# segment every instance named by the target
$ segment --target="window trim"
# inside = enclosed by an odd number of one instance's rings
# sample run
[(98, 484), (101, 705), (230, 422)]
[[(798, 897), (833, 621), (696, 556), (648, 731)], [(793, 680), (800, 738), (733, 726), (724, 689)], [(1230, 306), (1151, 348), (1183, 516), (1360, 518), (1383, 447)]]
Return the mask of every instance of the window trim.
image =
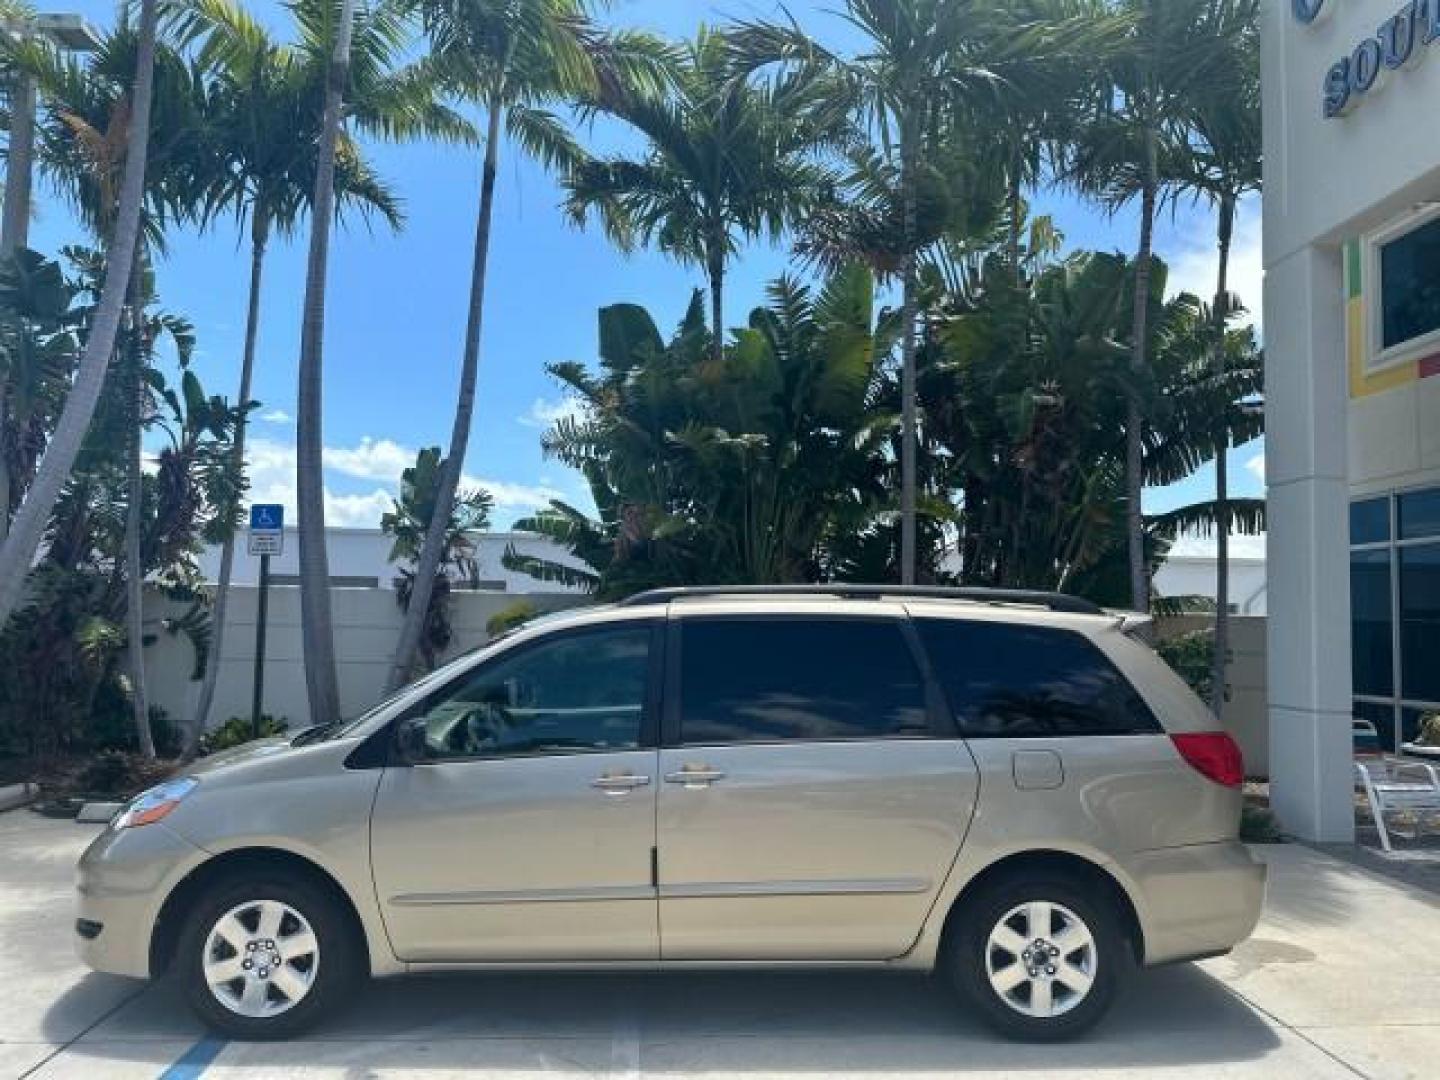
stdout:
[[(834, 744), (869, 744), (879, 742), (905, 742), (959, 738), (952, 715), (947, 707), (910, 618), (905, 613), (817, 612), (718, 612), (671, 614), (668, 619), (660, 745), (661, 749), (720, 748), (747, 746), (776, 746)], [(860, 622), (895, 626), (910, 655), (921, 681), (928, 731), (924, 733), (827, 737), (816, 739), (765, 738), (738, 740), (691, 742), (684, 741), (681, 710), (683, 630), (685, 625), (706, 622), (774, 622), (779, 621), (832, 622)]]
[(1361, 237), (1364, 282), (1373, 283), (1374, 294), (1365, 299), (1365, 346), (1364, 366), (1366, 375), (1373, 375), (1403, 364), (1421, 359), (1440, 351), (1440, 328), (1392, 346), (1385, 347), (1383, 322), (1384, 288), (1381, 253), (1383, 247), (1440, 219), (1440, 202), (1420, 206), (1379, 228)]
[[(1007, 628), (1038, 629), (1043, 631), (1077, 638), (1117, 677), (1143, 709), (1153, 725), (1153, 730), (1137, 730), (1101, 732), (1089, 731), (1076, 733), (1052, 732), (1021, 734), (1010, 732), (966, 732), (962, 725), (942, 681), (937, 679), (945, 704), (946, 712), (959, 737), (967, 741), (987, 741), (998, 740), (1062, 742), (1075, 739), (1152, 737), (1166, 735), (1166, 729), (1156, 711), (1115, 660), (1088, 635), (1071, 627), (1049, 624), (1032, 624), (1001, 620), (973, 619), (941, 614), (915, 615), (911, 622), (923, 620), (941, 624), (956, 623), (971, 626), (1001, 626)], [(917, 639), (922, 645), (924, 640), (917, 624), (915, 631)]]
[[(383, 738), (387, 749), (387, 765), (399, 767), (425, 767), (435, 765), (529, 760), (538, 758), (571, 757), (640, 752), (657, 748), (660, 689), (666, 644), (665, 621), (652, 616), (569, 627), (546, 633), (516, 645), (469, 667), (393, 717), (377, 735)], [(417, 761), (408, 760), (400, 753), (397, 740), (400, 725), (428, 709), (443, 695), (457, 684), (477, 676), (485, 669), (519, 658), (530, 652), (565, 640), (618, 630), (648, 629), (649, 635), (645, 690), (637, 746), (628, 748), (573, 748), (512, 753), (446, 756)]]

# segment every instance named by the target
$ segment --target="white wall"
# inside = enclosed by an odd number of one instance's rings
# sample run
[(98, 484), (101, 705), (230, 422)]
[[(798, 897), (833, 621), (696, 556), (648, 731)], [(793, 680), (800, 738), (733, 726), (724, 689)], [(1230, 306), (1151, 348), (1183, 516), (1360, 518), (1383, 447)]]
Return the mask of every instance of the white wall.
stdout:
[[(332, 589), (336, 652), (342, 714), (352, 716), (379, 699), (401, 623), (401, 613), (392, 589)], [(299, 590), (295, 587), (272, 587), (268, 611), (264, 710), (288, 718), (293, 728), (306, 725), (308, 716), (301, 641)], [(211, 715), (212, 726), (234, 716), (250, 716), (258, 588), (242, 584), (232, 589), (215, 703)], [(158, 622), (164, 615), (185, 609), (153, 594), (147, 601), (147, 632), (157, 634), (157, 641), (146, 650), (148, 689), (153, 703), (164, 707), (174, 721), (182, 721), (193, 707), (200, 684), (190, 679), (194, 656), (188, 639), (163, 633)], [(523, 598), (501, 593), (461, 593), (454, 594), (452, 608), (455, 637), (449, 656), (471, 648), (486, 641), (485, 624), (489, 617)], [(532, 594), (522, 597), (543, 611), (581, 604), (585, 598), (576, 595)]]
[[(1156, 594), (1161, 597), (1203, 596), (1213, 600), (1216, 595), (1217, 561), (1214, 557), (1192, 556), (1168, 556), (1157, 572), (1154, 581)], [(1232, 609), (1245, 615), (1265, 615), (1268, 595), (1265, 560), (1260, 558), (1237, 558), (1232, 556), (1229, 561), (1229, 593)]]
[[(471, 533), (481, 580), (504, 583), (504, 593), (538, 593), (579, 592), (555, 583), (541, 582), (525, 574), (508, 570), (500, 564), (507, 546), (512, 545), (521, 553), (576, 567), (585, 566), (563, 547), (544, 537), (524, 532)], [(397, 572), (396, 565), (388, 561), (392, 541), (378, 529), (332, 528), (326, 530), (329, 571), (332, 578), (373, 578), (381, 588), (390, 589)], [(298, 534), (294, 528), (286, 527), (283, 554), (272, 559), (271, 575), (298, 575)], [(247, 529), (237, 535), (237, 550), (233, 580), (239, 583), (257, 584), (259, 559), (247, 555)], [(200, 556), (200, 568), (207, 581), (213, 581), (218, 574), (220, 549), (212, 546)]]

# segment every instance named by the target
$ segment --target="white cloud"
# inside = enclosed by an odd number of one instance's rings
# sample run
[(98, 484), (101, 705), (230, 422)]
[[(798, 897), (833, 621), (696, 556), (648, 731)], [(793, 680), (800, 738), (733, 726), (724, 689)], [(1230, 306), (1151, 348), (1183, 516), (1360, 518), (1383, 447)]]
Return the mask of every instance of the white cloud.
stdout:
[(1250, 459), (1244, 463), (1244, 468), (1252, 474), (1263, 486), (1266, 478), (1265, 472), (1266, 458), (1264, 451), (1260, 451)]
[[(1228, 290), (1238, 296), (1248, 309), (1246, 318), (1258, 327), (1263, 325), (1263, 262), (1261, 223), (1258, 198), (1241, 203), (1237, 217), (1228, 272)], [(1197, 229), (1178, 253), (1168, 256), (1169, 267), (1168, 290), (1171, 295), (1189, 291), (1210, 303), (1215, 292), (1218, 257), (1213, 234), (1207, 235), (1204, 229)]]
[(356, 447), (324, 447), (324, 462), (326, 469), (351, 477), (397, 484), (402, 471), (415, 463), (417, 451), (386, 438), (377, 439), (365, 435)]
[[(381, 515), (388, 510), (398, 489), (401, 471), (415, 462), (415, 451), (392, 440), (364, 438), (356, 446), (324, 448), (326, 517), (327, 525), (378, 528)], [(296, 456), (293, 444), (258, 436), (247, 442), (246, 452), (251, 502), (273, 502), (285, 505), (288, 521), (297, 521), (295, 484)], [(495, 500), (495, 524), (501, 528), (514, 518), (547, 506), (551, 499), (574, 498), (563, 490), (548, 483), (528, 484), (463, 475), (460, 484), (465, 491), (484, 487)], [(337, 476), (376, 481), (379, 485), (358, 493), (335, 491), (332, 482)]]
[(528, 410), (518, 418), (518, 422), (528, 427), (548, 428), (562, 418), (578, 418), (584, 415), (585, 405), (580, 398), (571, 395), (552, 400), (536, 398)]
[(383, 489), (376, 489), (368, 494), (348, 495), (337, 495), (327, 488), (325, 494), (326, 526), (344, 526), (368, 528), (378, 528), (383, 514), (391, 510), (393, 500), (392, 493)]
[(281, 425), (288, 425), (293, 423), (293, 417), (282, 409), (276, 408), (267, 411), (259, 416), (260, 420), (267, 423)]
[(547, 484), (530, 485), (462, 475), (461, 485), (464, 490), (483, 488), (491, 494), (502, 523), (508, 517), (524, 515), (547, 506), (552, 499), (567, 500), (566, 493)]

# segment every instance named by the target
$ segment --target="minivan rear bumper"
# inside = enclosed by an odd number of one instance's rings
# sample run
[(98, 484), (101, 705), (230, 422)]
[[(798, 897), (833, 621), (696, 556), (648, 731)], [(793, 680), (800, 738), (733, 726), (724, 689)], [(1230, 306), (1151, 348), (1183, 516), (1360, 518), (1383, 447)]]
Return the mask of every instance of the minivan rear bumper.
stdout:
[(1135, 885), (1145, 944), (1144, 964), (1152, 965), (1225, 953), (1251, 934), (1262, 912), (1267, 870), (1239, 841), (1229, 841), (1140, 852), (1122, 861), (1123, 868)]

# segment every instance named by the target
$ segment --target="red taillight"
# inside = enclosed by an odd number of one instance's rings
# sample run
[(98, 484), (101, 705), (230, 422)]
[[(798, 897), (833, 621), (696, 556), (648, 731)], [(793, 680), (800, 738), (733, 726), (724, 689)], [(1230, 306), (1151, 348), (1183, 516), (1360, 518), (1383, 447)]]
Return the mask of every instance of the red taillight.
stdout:
[(1177, 750), (1188, 764), (1210, 780), (1227, 787), (1241, 787), (1244, 777), (1244, 772), (1242, 755), (1238, 746), (1229, 734), (1221, 732), (1173, 734), (1171, 738)]

